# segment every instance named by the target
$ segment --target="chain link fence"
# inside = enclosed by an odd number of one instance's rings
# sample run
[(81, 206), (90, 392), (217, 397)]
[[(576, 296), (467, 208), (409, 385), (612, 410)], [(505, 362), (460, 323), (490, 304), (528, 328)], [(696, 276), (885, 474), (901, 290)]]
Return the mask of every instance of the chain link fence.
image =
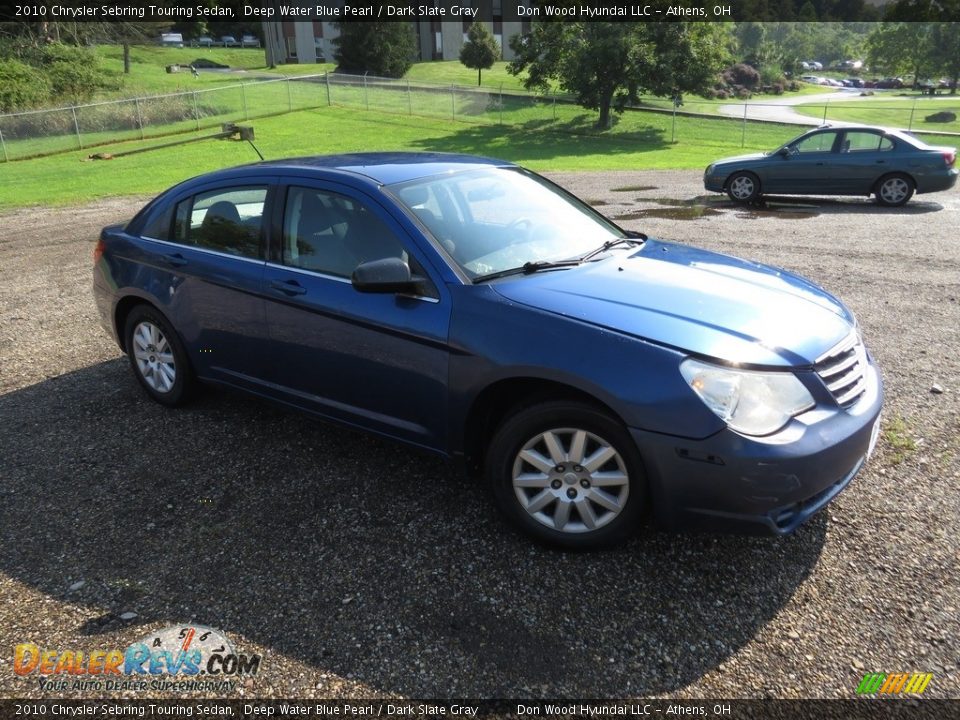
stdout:
[[(558, 93), (536, 94), (514, 89), (454, 86), (368, 76), (329, 73), (240, 83), (224, 87), (61, 108), (0, 115), (0, 157), (6, 161), (90, 148), (105, 144), (201, 130), (226, 123), (333, 105), (398, 114), (488, 124), (498, 124), (535, 129), (550, 125), (558, 129), (584, 126), (583, 116), (594, 114), (577, 106), (571, 96)], [(850, 102), (827, 102), (821, 105), (807, 105), (790, 119), (791, 109), (759, 99), (749, 103), (699, 100), (690, 97), (678, 106), (662, 98), (645, 98), (637, 109), (650, 112), (645, 120), (671, 142), (693, 141), (709, 144), (709, 121), (723, 122), (729, 138), (729, 122), (739, 120), (741, 146), (765, 146), (771, 143), (771, 123), (780, 128), (772, 134), (783, 141), (801, 132), (803, 124), (814, 125), (833, 119), (901, 127), (923, 132), (960, 132), (960, 98), (899, 99), (896, 106)], [(678, 132), (677, 117), (701, 118), (707, 123), (683, 135)], [(936, 113), (953, 113), (954, 120), (930, 120)]]
[(5, 161), (15, 160), (89, 148), (110, 143), (143, 139), (216, 127), (221, 124), (329, 105), (324, 76), (318, 75), (234, 84), (224, 87), (122, 100), (93, 103), (64, 108), (0, 115), (0, 156)]

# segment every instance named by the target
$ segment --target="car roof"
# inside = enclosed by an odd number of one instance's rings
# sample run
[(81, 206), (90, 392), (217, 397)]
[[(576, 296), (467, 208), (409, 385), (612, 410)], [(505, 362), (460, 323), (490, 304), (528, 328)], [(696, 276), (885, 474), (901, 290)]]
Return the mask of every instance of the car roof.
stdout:
[(402, 182), (419, 178), (472, 169), (496, 167), (514, 167), (512, 163), (498, 159), (462, 154), (427, 152), (362, 152), (347, 154), (300, 157), (264, 161), (216, 172), (203, 176), (204, 180), (225, 179), (234, 174), (248, 174), (251, 169), (279, 172), (291, 172), (303, 176), (310, 176), (311, 170), (320, 171), (328, 177), (332, 174), (348, 175), (384, 185)]

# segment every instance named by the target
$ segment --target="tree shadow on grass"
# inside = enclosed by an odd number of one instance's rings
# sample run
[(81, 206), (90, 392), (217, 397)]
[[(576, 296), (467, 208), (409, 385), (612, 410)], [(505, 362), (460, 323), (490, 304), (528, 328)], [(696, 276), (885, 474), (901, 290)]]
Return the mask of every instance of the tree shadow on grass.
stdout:
[(53, 599), (51, 610), (60, 619), (18, 617), (35, 629), (29, 639), (45, 646), (85, 650), (121, 648), (164, 626), (193, 622), (220, 628), (248, 651), (251, 642), (314, 668), (299, 679), (280, 673), (273, 656), (265, 656), (260, 676), (298, 696), (330, 694), (329, 673), (362, 682), (379, 693), (417, 697), (617, 697), (671, 693), (699, 679), (749, 642), (784, 606), (818, 561), (826, 533), (822, 516), (786, 539), (672, 534), (647, 530), (625, 547), (602, 553), (566, 554), (544, 549), (509, 531), (492, 508), (484, 488), (463, 478), (445, 462), (392, 443), (321, 424), (244, 397), (211, 390), (183, 410), (168, 410), (145, 399), (123, 360), (111, 360), (1, 395), (3, 480), (0, 490), (0, 573)]
[(467, 125), (443, 137), (426, 138), (412, 142), (412, 148), (426, 151), (463, 153), (497, 157), (517, 162), (543, 161), (557, 158), (584, 155), (638, 153), (662, 150), (670, 146), (661, 129), (653, 128), (624, 132), (614, 130), (602, 131), (594, 128), (595, 116), (584, 114), (565, 121), (556, 121), (541, 118), (528, 120), (518, 125)]

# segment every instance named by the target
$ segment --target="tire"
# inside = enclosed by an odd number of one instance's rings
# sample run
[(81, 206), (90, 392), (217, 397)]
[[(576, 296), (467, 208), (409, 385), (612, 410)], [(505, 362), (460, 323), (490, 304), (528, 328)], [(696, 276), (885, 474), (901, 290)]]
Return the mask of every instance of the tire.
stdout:
[(884, 176), (876, 184), (876, 199), (879, 204), (888, 207), (900, 207), (909, 201), (915, 192), (915, 184), (911, 177), (897, 173)]
[(524, 533), (544, 543), (570, 550), (588, 550), (619, 544), (637, 530), (646, 501), (646, 483), (641, 459), (633, 441), (623, 426), (604, 412), (584, 403), (569, 401), (551, 401), (530, 406), (510, 416), (496, 431), (489, 445), (486, 458), (486, 474), (497, 504), (511, 523)]
[(756, 175), (750, 172), (740, 171), (731, 175), (726, 184), (726, 191), (731, 200), (738, 203), (750, 203), (755, 201), (760, 197), (761, 191), (760, 180)]
[(127, 317), (125, 325), (125, 345), (130, 363), (137, 380), (152, 399), (161, 404), (172, 407), (184, 404), (191, 396), (195, 386), (195, 380), (185, 351), (179, 337), (162, 314), (151, 306), (143, 304), (133, 308)]

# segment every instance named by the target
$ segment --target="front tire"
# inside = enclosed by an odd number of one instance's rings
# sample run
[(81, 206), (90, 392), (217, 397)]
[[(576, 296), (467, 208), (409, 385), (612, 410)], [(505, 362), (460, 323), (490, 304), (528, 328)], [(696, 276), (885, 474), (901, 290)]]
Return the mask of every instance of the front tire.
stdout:
[(552, 401), (531, 406), (512, 415), (497, 430), (488, 448), (486, 467), (487, 477), (498, 505), (510, 522), (523, 532), (543, 542), (566, 549), (585, 550), (609, 546), (622, 542), (637, 529), (645, 503), (646, 486), (641, 459), (632, 439), (622, 425), (605, 413), (587, 404), (569, 401)]
[(879, 204), (890, 207), (900, 207), (909, 201), (915, 192), (915, 184), (909, 176), (902, 174), (891, 174), (880, 179), (876, 187), (876, 197)]
[(731, 200), (738, 203), (750, 203), (755, 201), (760, 197), (761, 189), (759, 178), (754, 174), (749, 172), (741, 171), (735, 173), (728, 179), (726, 187), (727, 193)]
[(161, 313), (146, 304), (136, 306), (128, 315), (125, 325), (125, 345), (131, 366), (138, 381), (151, 398), (161, 404), (172, 407), (185, 403), (191, 395), (194, 385), (192, 373), (186, 353), (176, 333)]

